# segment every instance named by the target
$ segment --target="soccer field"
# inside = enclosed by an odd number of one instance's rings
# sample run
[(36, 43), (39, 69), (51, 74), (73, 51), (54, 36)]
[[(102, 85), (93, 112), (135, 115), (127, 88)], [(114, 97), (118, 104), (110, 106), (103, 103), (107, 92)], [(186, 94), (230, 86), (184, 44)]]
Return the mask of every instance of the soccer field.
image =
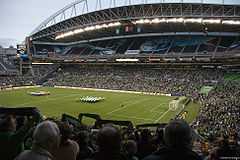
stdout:
[[(161, 96), (148, 95), (129, 93), (123, 93), (104, 91), (83, 90), (79, 89), (53, 88), (42, 87), (40, 88), (35, 88), (21, 89), (5, 91), (0, 91), (0, 105), (8, 107), (38, 107), (42, 114), (48, 117), (60, 117), (64, 112), (73, 116), (77, 116), (81, 113), (95, 113), (100, 115), (103, 119), (122, 120), (130, 120), (135, 124), (150, 123), (167, 122), (176, 115), (183, 108), (179, 107), (174, 111), (169, 109), (169, 103), (177, 97)], [(188, 121), (192, 121), (196, 117), (199, 107), (197, 104), (190, 103), (186, 108), (189, 112), (189, 116)], [(106, 99), (100, 102), (94, 103), (83, 103), (78, 100), (83, 96), (92, 96), (103, 97)], [(32, 91), (49, 91), (51, 95), (41, 96), (32, 96), (27, 93)]]

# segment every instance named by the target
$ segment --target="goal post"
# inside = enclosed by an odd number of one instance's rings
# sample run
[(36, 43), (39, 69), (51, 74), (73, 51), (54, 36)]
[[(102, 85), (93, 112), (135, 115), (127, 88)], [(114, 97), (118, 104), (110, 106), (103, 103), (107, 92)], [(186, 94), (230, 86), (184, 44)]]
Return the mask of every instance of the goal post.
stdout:
[(176, 111), (177, 110), (179, 101), (177, 100), (172, 100), (169, 104), (169, 110), (172, 111)]

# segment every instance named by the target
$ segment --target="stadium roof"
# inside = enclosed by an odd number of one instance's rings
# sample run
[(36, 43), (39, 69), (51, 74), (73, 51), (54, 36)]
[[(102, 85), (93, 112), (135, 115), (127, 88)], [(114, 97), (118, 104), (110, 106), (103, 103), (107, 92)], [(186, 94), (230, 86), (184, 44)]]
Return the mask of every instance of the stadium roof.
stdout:
[(79, 0), (77, 1), (72, 3), (68, 5), (62, 9), (58, 11), (43, 22), (30, 34), (33, 35), (38, 32), (56, 24), (69, 19), (86, 14), (111, 8), (115, 8), (119, 7), (128, 6), (140, 5), (149, 4), (155, 4), (182, 3), (205, 4), (229, 5), (240, 5), (240, 1), (236, 0)]

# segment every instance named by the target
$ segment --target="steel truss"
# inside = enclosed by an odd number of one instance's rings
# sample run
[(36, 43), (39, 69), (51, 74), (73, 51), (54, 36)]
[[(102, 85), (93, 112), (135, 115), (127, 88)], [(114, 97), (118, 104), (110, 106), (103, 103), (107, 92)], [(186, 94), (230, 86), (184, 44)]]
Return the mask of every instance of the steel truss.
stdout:
[[(102, 10), (98, 9), (102, 7), (101, 0), (97, 0), (95, 11), (89, 12), (88, 0), (82, 0), (81, 3), (84, 3), (81, 15), (77, 15), (77, 7), (78, 3), (76, 2), (66, 7), (55, 14), (48, 19), (37, 28), (31, 35), (31, 39), (34, 40), (44, 37), (54, 39), (57, 34), (63, 32), (71, 30), (78, 28), (82, 28), (88, 26), (112, 22), (117, 21), (127, 21), (136, 19), (147, 18), (160, 18), (181, 17), (204, 18), (208, 18), (235, 19), (240, 20), (240, 5), (233, 5), (211, 4), (177, 3), (159, 3), (149, 4), (131, 5), (127, 5), (114, 8), (114, 3), (116, 3), (116, 0), (107, 0), (112, 3), (108, 5), (112, 6)], [(70, 17), (66, 17), (66, 12), (70, 10)], [(127, 0), (126, 2), (130, 3), (131, 0)]]

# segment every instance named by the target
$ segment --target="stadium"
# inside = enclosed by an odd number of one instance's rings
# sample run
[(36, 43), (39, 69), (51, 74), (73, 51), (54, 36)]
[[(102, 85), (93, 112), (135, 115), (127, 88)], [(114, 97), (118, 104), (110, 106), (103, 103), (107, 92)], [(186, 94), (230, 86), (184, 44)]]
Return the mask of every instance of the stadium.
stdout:
[[(14, 54), (6, 49), (5, 54), (0, 54), (0, 120), (8, 115), (33, 117), (37, 116), (40, 122), (46, 120), (67, 122), (72, 126), (75, 136), (84, 131), (88, 131), (92, 145), (87, 146), (97, 151), (94, 131), (111, 124), (120, 129), (123, 142), (133, 139), (139, 148), (132, 158), (144, 159), (158, 149), (165, 134), (164, 127), (169, 125), (173, 121), (186, 121), (194, 133), (194, 151), (203, 158), (217, 159), (234, 157), (238, 160), (240, 153), (239, 146), (240, 136), (240, 2), (234, 3), (225, 1), (210, 3), (206, 1), (176, 0), (90, 0), (78, 0), (66, 6), (45, 20), (26, 37), (24, 45), (19, 45)], [(93, 154), (83, 153), (77, 159), (89, 159)], [(223, 154), (212, 153), (216, 145)], [(229, 150), (221, 150), (223, 143), (229, 148)], [(74, 137), (76, 141), (80, 138)], [(31, 139), (31, 135), (26, 137)]]

